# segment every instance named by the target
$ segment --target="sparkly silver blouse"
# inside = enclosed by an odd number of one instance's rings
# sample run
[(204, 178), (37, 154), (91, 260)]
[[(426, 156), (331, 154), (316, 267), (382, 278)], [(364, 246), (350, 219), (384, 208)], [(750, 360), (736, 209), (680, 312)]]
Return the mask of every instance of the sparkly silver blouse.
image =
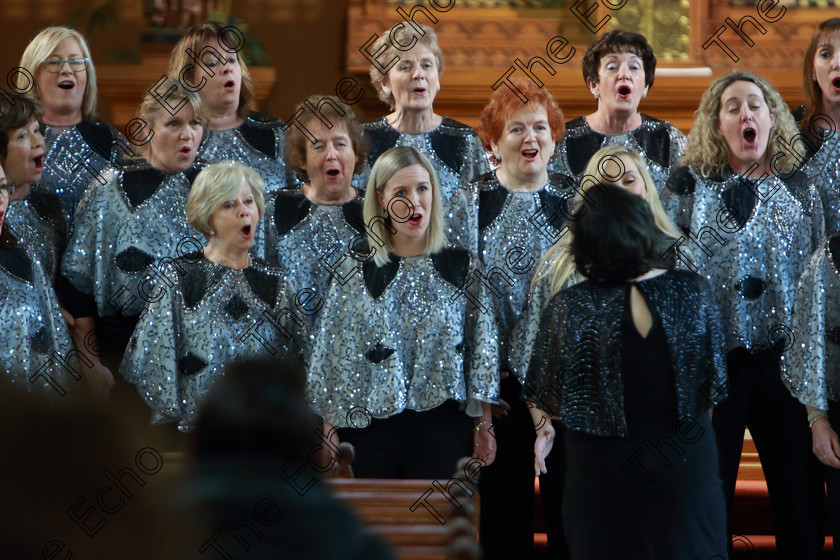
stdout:
[(59, 263), (67, 242), (67, 225), (64, 211), (61, 203), (55, 194), (37, 185), (32, 185), (26, 198), (18, 200), (10, 200), (4, 226), (10, 228), (18, 241), (29, 249), (34, 257), (40, 262), (51, 284), (55, 284)]
[[(825, 222), (826, 236), (840, 232), (840, 131), (834, 131), (830, 136), (811, 143), (813, 145), (807, 147), (804, 161), (801, 168), (809, 178), (817, 187), (822, 200)], [(797, 122), (801, 121), (805, 109), (803, 105), (794, 112)], [(815, 152), (810, 148), (816, 148)]]
[[(156, 277), (156, 271), (165, 260), (197, 250), (204, 246), (204, 237), (187, 224), (186, 203), (190, 187), (199, 170), (196, 165), (186, 171), (172, 174), (157, 170), (144, 160), (119, 168), (109, 167), (102, 172), (108, 183), (103, 186), (94, 180), (78, 206), (75, 228), (62, 262), (62, 273), (76, 289), (95, 298), (96, 315), (102, 317), (120, 314), (131, 317), (140, 315), (146, 301), (154, 298), (151, 286)], [(156, 261), (159, 266), (146, 269)]]
[(283, 122), (258, 113), (252, 113), (239, 127), (223, 130), (206, 129), (206, 135), (198, 151), (197, 159), (202, 160), (209, 164), (216, 163), (225, 160), (233, 160), (248, 166), (259, 172), (265, 184), (266, 193), (286, 188), (291, 182), (287, 176), (287, 171), (284, 155), (284, 144)]
[[(621, 342), (622, 320), (628, 299), (628, 283), (608, 284), (586, 281), (561, 291), (550, 301), (543, 314), (532, 361), (524, 382), (524, 392), (544, 410), (557, 417), (567, 428), (596, 435), (626, 437), (627, 433), (622, 377)], [(725, 398), (726, 370), (720, 321), (714, 297), (707, 283), (696, 274), (685, 271), (668, 271), (659, 276), (634, 283), (649, 305), (659, 316), (668, 341), (679, 417), (695, 417)]]
[(821, 201), (816, 188), (804, 173), (798, 172), (785, 182), (776, 176), (759, 181), (743, 178), (729, 170), (722, 176), (702, 177), (696, 169), (683, 166), (674, 171), (661, 195), (677, 213), (675, 221), (689, 235), (679, 243), (694, 249), (700, 274), (707, 278), (714, 291), (722, 315), (727, 351), (740, 346), (752, 349), (774, 344), (785, 329), (790, 328), (796, 284), (810, 256), (824, 239), (824, 224)]
[(53, 402), (70, 391), (68, 385), (77, 381), (70, 378), (70, 369), (79, 376), (78, 360), (68, 361), (73, 347), (52, 286), (41, 267), (23, 247), (12, 248), (0, 247), (0, 323), (3, 333), (0, 337), (0, 366), (7, 377), (30, 391), (40, 393)]
[(372, 259), (363, 264), (346, 262), (346, 281), (332, 282), (322, 313), (328, 320), (322, 320), (315, 336), (308, 375), (307, 393), (315, 411), (337, 428), (353, 425), (352, 412), (360, 407), (373, 417), (386, 419), (407, 409), (421, 411), (433, 409), (449, 399), (467, 403), (466, 412), (469, 416), (481, 416), (481, 402), (496, 402), (499, 391), (498, 344), (491, 300), (483, 283), (474, 274), (482, 272), (478, 258), (461, 248), (447, 248), (430, 257), (399, 257), (392, 255), (386, 265), (378, 268)]
[(101, 174), (108, 164), (117, 162), (121, 156), (131, 156), (137, 149), (129, 146), (125, 137), (110, 125), (102, 121), (93, 123), (84, 121), (72, 127), (57, 127), (48, 125), (44, 127), (45, 150), (44, 169), (40, 184), (50, 191), (57, 194), (63, 205), (68, 225), (72, 228), (76, 208), (88, 185), (97, 177), (104, 179)]
[(459, 189), (467, 192), (466, 196), (458, 196), (457, 200), (466, 200), (467, 204), (453, 204), (453, 215), (468, 215), (466, 219), (452, 222), (466, 222), (464, 227), (453, 226), (449, 236), (453, 241), (478, 254), (485, 271), (487, 286), (492, 297), (500, 340), (500, 365), (503, 370), (508, 368), (508, 337), (524, 309), (531, 281), (545, 252), (566, 233), (567, 204), (575, 195), (572, 178), (551, 172), (547, 184), (537, 191), (525, 192), (510, 191), (499, 182), (495, 172), (488, 172), (466, 187)]
[(662, 189), (673, 167), (677, 167), (684, 151), (686, 140), (684, 135), (676, 127), (665, 121), (661, 121), (641, 113), (642, 123), (632, 131), (616, 134), (607, 134), (595, 131), (589, 125), (584, 117), (578, 117), (566, 123), (566, 134), (556, 147), (554, 159), (548, 169), (581, 179), (589, 160), (599, 149), (608, 145), (619, 144), (639, 152), (648, 164), (648, 168), (658, 190)]
[(803, 404), (819, 409), (828, 410), (828, 400), (840, 402), (840, 234), (835, 234), (813, 255), (801, 277), (797, 290), (793, 316), (793, 339), (791, 348), (782, 355), (783, 380), (793, 395)]
[(154, 288), (157, 296), (149, 302), (133, 334), (120, 369), (127, 381), (134, 384), (153, 411), (153, 423), (177, 421), (179, 431), (189, 431), (194, 425), (199, 405), (206, 396), (217, 377), (224, 374), (224, 365), (235, 360), (263, 357), (304, 359), (306, 346), (306, 319), (293, 307), (295, 298), (280, 270), (253, 259), (249, 268), (236, 270), (208, 261), (200, 251), (185, 255), (165, 264)]
[(263, 222), (260, 227), (265, 247), (261, 252), (268, 263), (278, 267), (288, 276), (290, 284), (296, 289), (312, 289), (321, 298), (326, 298), (329, 286), (343, 261), (350, 258), (349, 251), (350, 244), (354, 237), (361, 240), (365, 239), (365, 234), (362, 210), (364, 200), (359, 196), (341, 205), (325, 205), (313, 203), (298, 189), (275, 192), (268, 201)]
[(354, 186), (364, 191), (372, 166), (381, 154), (391, 148), (397, 146), (414, 146), (431, 160), (441, 185), (444, 214), (448, 214), (449, 200), (459, 186), (465, 186), (478, 177), (490, 170), (485, 150), (479, 138), (471, 127), (444, 116), (439, 127), (428, 133), (411, 134), (399, 131), (387, 123), (386, 118), (381, 118), (361, 126), (369, 142), (369, 149), (364, 171), (354, 182)]

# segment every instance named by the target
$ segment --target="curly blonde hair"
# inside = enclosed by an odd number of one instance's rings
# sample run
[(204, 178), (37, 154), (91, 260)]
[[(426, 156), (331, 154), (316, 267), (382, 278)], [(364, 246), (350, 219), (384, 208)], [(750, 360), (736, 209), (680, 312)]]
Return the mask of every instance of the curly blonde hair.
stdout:
[[(586, 191), (603, 182), (610, 182), (617, 178), (604, 175), (604, 162), (613, 158), (628, 157), (634, 162), (645, 185), (645, 199), (649, 206), (657, 228), (669, 239), (679, 239), (683, 234), (668, 216), (660, 200), (656, 186), (648, 169), (647, 163), (637, 151), (618, 144), (602, 147), (589, 160), (580, 183), (578, 194), (572, 202), (572, 216), (579, 215), (587, 204)], [(532, 290), (544, 279), (550, 282), (551, 297), (564, 288), (584, 280), (584, 276), (578, 271), (572, 255), (571, 246), (574, 238), (572, 232), (568, 231), (545, 254), (532, 281)]]
[(723, 173), (730, 162), (730, 151), (725, 139), (718, 131), (720, 124), (721, 97), (725, 89), (735, 82), (742, 81), (754, 84), (761, 90), (771, 115), (773, 122), (764, 156), (768, 162), (772, 162), (776, 169), (786, 174), (792, 172), (796, 167), (797, 159), (782, 147), (783, 140), (786, 144), (796, 141), (801, 142), (797, 137), (798, 129), (788, 107), (780, 95), (767, 81), (756, 75), (746, 72), (732, 71), (717, 78), (703, 94), (699, 108), (694, 112), (695, 120), (687, 140), (687, 147), (681, 162), (699, 169), (701, 175), (706, 176)]

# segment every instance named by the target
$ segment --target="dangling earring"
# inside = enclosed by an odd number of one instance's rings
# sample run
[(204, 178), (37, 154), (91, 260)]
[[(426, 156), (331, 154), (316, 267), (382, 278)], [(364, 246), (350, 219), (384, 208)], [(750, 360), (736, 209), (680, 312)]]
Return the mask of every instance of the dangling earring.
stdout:
[(597, 100), (599, 99), (599, 91), (598, 93), (597, 91), (593, 93), (594, 98)]
[(391, 94), (391, 92), (389, 88), (385, 87), (382, 88), (383, 93), (387, 96), (390, 96)]
[(438, 92), (439, 92), (441, 88), (440, 84), (438, 84), (436, 90)]

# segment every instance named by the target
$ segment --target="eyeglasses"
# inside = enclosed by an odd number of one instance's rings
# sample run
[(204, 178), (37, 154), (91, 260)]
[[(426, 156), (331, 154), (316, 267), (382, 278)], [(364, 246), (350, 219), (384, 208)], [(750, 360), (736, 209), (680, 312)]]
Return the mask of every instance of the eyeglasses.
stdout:
[(16, 183), (4, 183), (0, 185), (0, 199), (8, 200), (13, 194), (15, 189)]
[(47, 71), (53, 73), (59, 73), (65, 63), (69, 63), (70, 69), (74, 72), (78, 72), (86, 70), (87, 63), (89, 62), (89, 59), (85, 57), (79, 57), (66, 60), (58, 58), (49, 58), (43, 61), (42, 63)]

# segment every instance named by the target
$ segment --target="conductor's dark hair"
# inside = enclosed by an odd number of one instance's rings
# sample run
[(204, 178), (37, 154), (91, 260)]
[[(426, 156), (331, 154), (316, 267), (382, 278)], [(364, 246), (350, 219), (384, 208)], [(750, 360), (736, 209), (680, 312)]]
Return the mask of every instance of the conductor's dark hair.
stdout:
[(196, 456), (279, 456), (303, 459), (316, 443), (315, 429), (321, 426), (320, 420), (305, 402), (306, 373), (302, 365), (294, 360), (257, 359), (228, 364), (224, 375), (218, 379), (199, 412), (193, 443), (193, 450)]
[(601, 184), (587, 191), (588, 200), (580, 217), (570, 225), (574, 238), (571, 249), (578, 271), (593, 281), (620, 282), (639, 276), (656, 267), (664, 267), (661, 256), (667, 249), (665, 239), (656, 225), (649, 206), (644, 199), (620, 187), (607, 184)]

